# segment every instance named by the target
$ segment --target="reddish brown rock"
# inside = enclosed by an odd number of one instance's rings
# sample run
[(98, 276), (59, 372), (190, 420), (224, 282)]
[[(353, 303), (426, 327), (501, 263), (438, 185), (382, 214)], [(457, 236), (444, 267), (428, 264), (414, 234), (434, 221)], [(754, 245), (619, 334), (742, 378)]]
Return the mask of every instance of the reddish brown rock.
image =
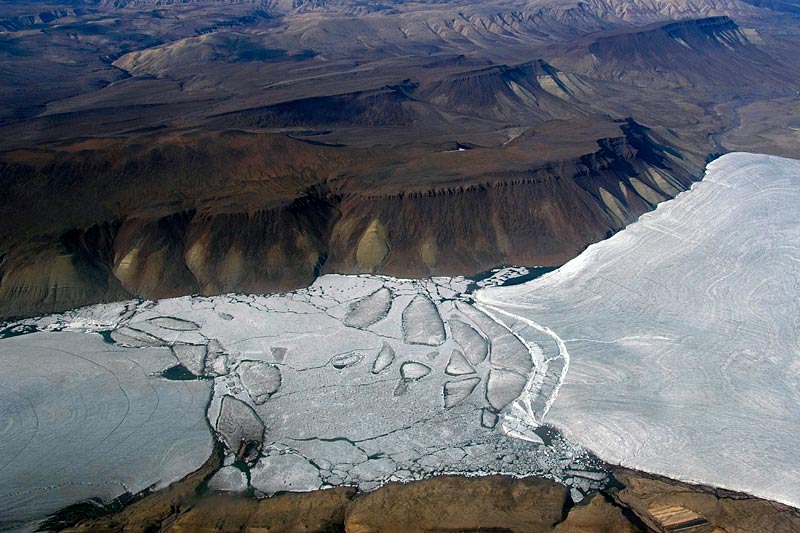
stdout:
[(694, 485), (624, 469), (619, 469), (614, 475), (625, 487), (612, 492), (614, 498), (621, 505), (630, 509), (644, 523), (657, 532), (659, 527), (652, 511), (672, 506), (684, 508), (702, 517), (710, 523), (711, 529), (717, 528), (729, 533), (780, 532), (795, 533), (800, 532), (800, 511), (785, 505), (726, 490)]
[(345, 528), (348, 533), (428, 531), (447, 530), (453, 531), (492, 530), (539, 532), (551, 531), (556, 524), (561, 521), (568, 496), (566, 488), (552, 481), (539, 478), (516, 479), (500, 476), (469, 478), (454, 476), (442, 476), (422, 481), (406, 484), (393, 483), (355, 500), (346, 517)]
[(305, 493), (287, 494), (261, 500), (250, 499), (232, 496), (216, 495), (204, 499), (195, 507), (176, 518), (168, 527), (168, 531), (189, 533), (200, 532), (234, 531), (303, 533), (339, 530), (345, 519), (345, 510), (356, 489), (351, 488), (338, 488)]
[(555, 533), (636, 533), (644, 531), (626, 518), (620, 507), (616, 506), (604, 495), (600, 493), (596, 493), (571, 509), (567, 518), (554, 529)]

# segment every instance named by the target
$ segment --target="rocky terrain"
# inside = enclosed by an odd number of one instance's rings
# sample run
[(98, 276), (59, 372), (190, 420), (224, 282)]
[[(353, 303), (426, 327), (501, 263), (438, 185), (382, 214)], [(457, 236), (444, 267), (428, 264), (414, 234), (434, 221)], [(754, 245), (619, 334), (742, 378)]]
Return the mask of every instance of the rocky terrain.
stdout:
[(390, 484), (365, 495), (349, 488), (332, 489), (302, 494), (288, 494), (261, 500), (203, 492), (201, 472), (161, 493), (140, 499), (122, 511), (98, 518), (83, 518), (78, 514), (59, 516), (53, 524), (62, 524), (69, 531), (238, 531), (243, 529), (294, 532), (344, 531), (348, 532), (405, 531), (485, 531), (581, 533), (638, 533), (661, 531), (650, 510), (665, 506), (680, 507), (698, 514), (704, 519), (699, 527), (689, 530), (740, 533), (757, 531), (800, 532), (800, 513), (795, 509), (736, 493), (678, 482), (625, 469), (615, 470), (617, 484), (612, 488), (596, 493), (580, 504), (574, 504), (563, 487), (547, 480), (532, 478), (517, 479), (499, 476), (472, 478), (444, 476), (405, 484)]
[[(686, 286), (704, 272), (673, 261), (647, 276), (649, 260), (637, 260), (636, 249), (619, 253), (624, 282), (613, 286), (613, 271), (586, 290), (560, 290), (545, 306), (565, 341), (546, 328), (528, 327), (539, 310), (518, 305), (502, 320), (469, 296), (487, 280), (400, 280), (383, 277), (469, 276), (503, 264), (560, 266), (702, 179), (706, 162), (732, 149), (800, 158), (800, 9), (793, 0), (487, 0), (70, 0), (0, 0), (0, 320), (53, 313), (100, 302), (125, 302), (2, 327), (0, 403), (13, 422), (5, 428), (1, 527), (38, 527), (79, 531), (349, 531), (458, 530), (592, 532), (691, 530), (721, 532), (800, 531), (798, 510), (779, 503), (608, 465), (541, 424), (565, 382), (553, 421), (608, 461), (793, 502), (796, 373), (787, 358), (796, 342), (760, 359), (751, 356), (777, 344), (794, 314), (775, 304), (790, 291), (741, 291), (786, 279), (785, 254), (760, 269), (776, 275), (740, 283), (727, 270), (744, 271), (740, 250), (755, 250), (751, 265), (765, 259), (760, 239), (732, 225), (723, 233), (746, 240), (723, 252), (725, 274), (713, 278), (710, 308), (652, 281), (663, 271)], [(791, 219), (791, 187), (766, 190), (739, 188), (747, 206), (770, 194), (757, 228)], [(660, 327), (666, 316), (679, 324), (680, 351), (649, 354), (626, 328)], [(746, 323), (725, 305), (734, 295), (749, 310), (758, 292), (761, 314)], [(645, 373), (635, 364), (603, 366), (603, 357), (655, 357)], [(730, 341), (747, 348), (744, 368), (720, 349)], [(716, 342), (687, 364), (696, 339), (712, 339)], [(525, 271), (506, 268), (490, 275), (498, 284)], [(673, 242), (663, 231), (643, 240), (649, 245)], [(584, 297), (604, 291), (610, 310)], [(767, 330), (771, 340), (752, 349), (746, 344)], [(325, 274), (366, 274), (344, 284)], [(774, 431), (764, 432), (757, 422), (766, 410)], [(315, 403), (319, 383), (326, 383), (326, 401)], [(311, 406), (306, 423), (290, 419)], [(260, 296), (310, 286), (305, 292)], [(612, 389), (615, 402), (596, 402)], [(576, 358), (570, 376), (567, 346)], [(681, 254), (683, 240), (667, 252)]]
[(791, 4), (708, 0), (699, 3), (557, 2), (474, 3), (272, 2), (105, 2), (65, 6), (3, 2), (0, 6), (0, 182), (6, 195), (0, 210), (0, 317), (19, 317), (134, 296), (155, 298), (197, 293), (266, 292), (306, 286), (319, 274), (368, 272), (402, 276), (471, 274), (502, 264), (559, 265), (699, 179), (708, 156), (731, 149), (761, 148), (782, 155), (797, 155), (791, 111), (797, 105), (798, 33)]
[[(403, 279), (374, 275), (321, 275), (309, 288), (273, 295), (234, 294), (116, 302), (8, 324), (0, 330), (0, 388), (11, 437), (0, 441), (0, 456), (11, 458), (0, 469), (2, 526), (32, 529), (49, 519), (53, 529), (131, 504), (115, 520), (154, 520), (160, 527), (211, 528), (262, 527), (260, 520), (321, 524), (339, 519), (349, 530), (436, 529), (436, 520), (458, 529), (505, 527), (525, 531), (561, 527), (566, 509), (576, 502), (574, 522), (594, 530), (620, 523), (613, 502), (637, 515), (631, 526), (656, 530), (796, 531), (797, 483), (797, 404), (796, 257), (800, 243), (796, 215), (800, 160), (733, 152), (708, 163), (704, 180), (553, 272), (516, 267), (497, 269), (482, 276)], [(207, 457), (214, 438), (225, 451), (191, 477), (216, 496), (204, 503), (190, 492), (166, 486), (190, 473)], [(681, 489), (629, 478), (616, 465), (725, 489)], [(293, 495), (273, 517), (268, 503), (229, 497), (233, 494), (260, 498), (343, 487), (352, 489), (321, 493), (321, 508)], [(507, 475), (535, 480), (468, 482), (453, 476)], [(181, 516), (173, 497), (189, 498), (199, 514)], [(469, 504), (488, 493), (497, 495), (496, 511)], [(435, 477), (443, 485), (395, 485)], [(369, 494), (349, 504), (354, 489)]]
[[(11, 247), (3, 258), (0, 312), (3, 316), (37, 313), (137, 295), (149, 298), (169, 297), (187, 293), (264, 292), (307, 286), (321, 272), (379, 272), (401, 276), (476, 273), (501, 263), (558, 265), (579, 252), (584, 246), (620, 229), (659, 202), (685, 189), (699, 173), (698, 160), (665, 148), (663, 136), (632, 121), (616, 122), (593, 119), (581, 123), (603, 136), (585, 155), (530, 168), (527, 162), (549, 149), (536, 146), (536, 137), (524, 135), (503, 150), (505, 156), (499, 163), (484, 163), (492, 149), (477, 147), (460, 152), (405, 149), (412, 163), (394, 166), (377, 149), (336, 149), (271, 135), (228, 134), (222, 139), (187, 134), (168, 143), (151, 139), (135, 143), (124, 141), (94, 149), (15, 153), (0, 172), (17, 178), (8, 185), (17, 201), (2, 205), (2, 234)], [(45, 201), (56, 167), (63, 176), (73, 176), (83, 185)], [(398, 178), (351, 175), (366, 167), (379, 167)], [(441, 172), (426, 183), (412, 176), (429, 172)], [(49, 233), (55, 223), (66, 224), (69, 230)], [(277, 162), (268, 154), (275, 149), (284, 155)]]

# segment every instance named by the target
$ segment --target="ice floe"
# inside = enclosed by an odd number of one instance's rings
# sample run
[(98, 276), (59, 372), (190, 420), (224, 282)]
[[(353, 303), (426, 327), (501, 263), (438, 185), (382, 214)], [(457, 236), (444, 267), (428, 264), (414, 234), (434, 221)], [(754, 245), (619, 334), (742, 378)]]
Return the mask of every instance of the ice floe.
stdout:
[(169, 349), (148, 347), (135, 349), (107, 344), (100, 336), (63, 331), (56, 333), (43, 332), (3, 339), (0, 343), (0, 459), (0, 529), (32, 529), (45, 516), (78, 501), (94, 498), (110, 501), (127, 493), (137, 493), (149, 487), (160, 488), (183, 477), (201, 466), (212, 451), (212, 435), (205, 418), (205, 408), (211, 392), (211, 382), (202, 380), (170, 381), (160, 377), (160, 372), (177, 363)]
[(433, 346), (437, 346), (443, 343), (445, 339), (445, 332), (443, 323), (436, 307), (430, 299), (418, 293), (411, 301), (403, 312), (402, 317), (403, 330), (405, 341), (410, 344), (421, 344)]
[(211, 490), (226, 492), (243, 492), (247, 490), (248, 486), (248, 481), (247, 474), (242, 470), (234, 466), (224, 466), (213, 475), (208, 484), (208, 488)]
[(274, 394), (279, 390), (282, 381), (280, 370), (278, 366), (260, 361), (242, 361), (237, 367), (236, 372), (240, 382), (247, 391), (250, 397), (257, 404), (261, 404), (265, 402)]
[(372, 371), (375, 375), (381, 373), (393, 363), (396, 355), (394, 350), (388, 342), (384, 342), (382, 347), (378, 354), (373, 364)]
[(468, 374), (474, 374), (475, 370), (474, 368), (459, 349), (453, 349), (447, 366), (445, 369), (445, 373), (449, 375), (458, 376)]
[(488, 340), (472, 327), (460, 320), (456, 319), (449, 320), (450, 329), (455, 340), (463, 350), (463, 354), (472, 365), (477, 365), (483, 362), (487, 358), (489, 345)]
[(252, 486), (267, 495), (274, 495), (275, 493), (292, 491), (301, 492), (319, 489), (323, 483), (319, 469), (302, 456), (294, 453), (271, 453), (261, 458), (251, 472), (251, 482)]
[(458, 405), (467, 399), (481, 381), (480, 377), (469, 377), (458, 380), (445, 382), (444, 386), (443, 395), (445, 408), (449, 409)]

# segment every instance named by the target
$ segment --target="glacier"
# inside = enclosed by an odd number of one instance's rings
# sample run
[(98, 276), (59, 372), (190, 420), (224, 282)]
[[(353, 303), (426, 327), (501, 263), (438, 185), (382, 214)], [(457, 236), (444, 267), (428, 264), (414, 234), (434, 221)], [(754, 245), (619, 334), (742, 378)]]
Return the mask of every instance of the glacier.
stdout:
[(474, 299), (524, 338), (529, 324), (543, 324), (558, 336), (568, 353), (569, 367), (545, 420), (563, 432), (570, 440), (591, 450), (607, 462), (674, 478), (730, 489), (800, 507), (800, 291), (800, 161), (758, 154), (730, 153), (711, 162), (702, 181), (612, 237), (589, 248), (562, 268), (522, 285), (478, 290)]

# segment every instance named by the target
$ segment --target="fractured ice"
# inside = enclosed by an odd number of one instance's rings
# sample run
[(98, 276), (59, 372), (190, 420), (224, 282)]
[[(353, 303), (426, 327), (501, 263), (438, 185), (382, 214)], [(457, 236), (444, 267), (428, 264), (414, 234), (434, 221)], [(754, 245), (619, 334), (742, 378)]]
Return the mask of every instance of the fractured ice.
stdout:
[[(574, 499), (605, 482), (605, 472), (582, 445), (608, 461), (687, 480), (739, 490), (800, 506), (800, 352), (800, 162), (765, 156), (731, 153), (710, 164), (704, 181), (553, 273), (518, 285), (513, 279), (533, 272), (523, 268), (500, 269), (478, 283), (465, 278), (401, 280), (377, 276), (323, 276), (307, 289), (271, 296), (235, 294), (101, 305), (7, 325), (0, 341), (0, 527), (33, 527), (47, 514), (91, 496), (107, 500), (171, 482), (199, 467), (211, 453), (211, 428), (228, 449), (228, 461), (208, 484), (216, 490), (274, 493), (352, 484), (368, 491), (389, 480), (406, 481), (443, 473), (545, 475), (569, 485)], [(165, 370), (178, 367), (189, 371), (183, 381), (170, 381)], [(558, 427), (567, 438), (551, 431), (544, 423)]]
[(238, 458), (251, 460), (263, 441), (265, 426), (258, 414), (246, 403), (230, 395), (226, 395), (221, 398), (219, 412), (214, 426), (224, 440), (230, 450), (236, 453)]
[(382, 347), (377, 356), (373, 364), (372, 371), (375, 374), (379, 374), (387, 368), (394, 362), (395, 356), (394, 350), (388, 342), (384, 342)]
[(244, 492), (248, 487), (248, 481), (246, 473), (235, 466), (224, 466), (212, 476), (208, 484), (208, 488), (212, 490), (228, 492)]
[(256, 404), (262, 404), (271, 396), (279, 390), (282, 380), (279, 366), (259, 361), (242, 361), (236, 369), (237, 376), (245, 389)]
[(343, 322), (344, 326), (359, 328), (365, 328), (373, 324), (386, 316), (390, 308), (392, 299), (391, 292), (385, 287), (381, 287), (380, 289), (351, 304), (348, 314), (344, 317)]
[(401, 375), (403, 379), (413, 381), (418, 380), (430, 374), (431, 368), (423, 364), (413, 361), (404, 362), (400, 369)]
[(330, 362), (331, 366), (337, 369), (343, 369), (349, 367), (354, 366), (358, 364), (364, 359), (364, 355), (360, 353), (356, 352), (349, 352), (344, 354), (340, 354), (333, 357)]
[(252, 486), (267, 495), (272, 495), (279, 492), (292, 491), (309, 491), (321, 488), (323, 484), (319, 468), (310, 463), (306, 458), (298, 454), (290, 452), (283, 453), (272, 453), (263, 457), (251, 471), (251, 481)]
[(488, 404), (496, 411), (501, 410), (521, 395), (527, 382), (527, 377), (515, 371), (501, 368), (493, 368), (489, 373), (488, 381), (486, 389), (486, 395)]
[(444, 400), (444, 406), (449, 409), (458, 405), (467, 399), (481, 381), (479, 377), (470, 377), (458, 380), (445, 382), (443, 394)]
[[(81, 346), (100, 346), (101, 355), (121, 353), (147, 370), (143, 377), (168, 390), (203, 390), (206, 395), (192, 407), (195, 419), (204, 417), (237, 465), (229, 463), (209, 480), (210, 489), (235, 492), (251, 489), (263, 495), (349, 484), (368, 490), (390, 480), (411, 480), (441, 473), (543, 475), (564, 480), (564, 469), (589, 470), (605, 478), (601, 468), (588, 454), (558, 438), (546, 447), (535, 435), (537, 424), (531, 425), (530, 403), (536, 400), (535, 383), (560, 382), (561, 374), (537, 377), (538, 371), (547, 372), (542, 353), (553, 361), (562, 358), (555, 340), (543, 347), (519, 339), (513, 329), (470, 303), (472, 282), (464, 278), (437, 278), (415, 281), (373, 276), (331, 276), (320, 277), (309, 289), (272, 296), (232, 295), (99, 305), (17, 324), (21, 332), (48, 329), (53, 340), (69, 335), (77, 353), (83, 353)], [(203, 462), (209, 453), (207, 440), (202, 453), (186, 448), (194, 462), (177, 462), (151, 482), (173, 480)], [(35, 354), (38, 333), (0, 340), (0, 347), (20, 347), (23, 353)], [(163, 432), (151, 441), (147, 460), (152, 462), (174, 448), (165, 438), (175, 433)], [(114, 492), (90, 489), (75, 496), (110, 498), (139, 485), (127, 481)], [(187, 372), (186, 381), (168, 381), (162, 371), (181, 365)], [(117, 479), (120, 466), (115, 463), (97, 479), (82, 478), (91, 482)], [(75, 500), (60, 498), (41, 508), (39, 517)], [(2, 408), (17, 423), (23, 423), (24, 405), (14, 409)], [(40, 491), (42, 481), (21, 481), (20, 491)], [(147, 367), (137, 357), (149, 358), (158, 353), (160, 364)], [(0, 494), (0, 505), (21, 505), (8, 494)], [(183, 403), (170, 416), (188, 421)], [(37, 392), (44, 398), (60, 394), (58, 387)], [(47, 467), (56, 471), (64, 466), (66, 456)], [(7, 457), (12, 450), (0, 441), (0, 451)], [(5, 483), (7, 470), (0, 470), (0, 487)], [(104, 443), (97, 443), (97, 453), (104, 454)], [(132, 410), (146, 410), (149, 405), (135, 405)], [(100, 403), (101, 390), (90, 396)], [(13, 369), (3, 377), (15, 381)], [(513, 271), (496, 279), (512, 278)], [(145, 432), (136, 438), (153, 438)]]
[(469, 362), (473, 365), (477, 365), (483, 362), (487, 358), (489, 347), (488, 341), (473, 328), (460, 320), (456, 319), (451, 319), (449, 323), (454, 339), (464, 351), (462, 355), (466, 356)]
[(475, 370), (459, 349), (453, 349), (447, 366), (444, 372), (449, 375), (458, 376), (468, 374), (474, 374)]
[[(533, 281), (514, 284), (515, 276), (531, 276), (526, 268), (501, 269), (479, 283), (462, 277), (401, 280), (378, 276), (323, 276), (307, 289), (271, 296), (235, 294), (101, 305), (4, 326), (0, 348), (0, 503), (2, 527), (32, 527), (48, 513), (87, 497), (109, 498), (164, 485), (199, 467), (211, 452), (211, 429), (228, 448), (229, 462), (209, 483), (220, 490), (268, 494), (352, 484), (368, 491), (390, 480), (406, 481), (443, 473), (547, 475), (569, 485), (574, 498), (602, 484), (607, 476), (586, 449), (611, 462), (673, 477), (742, 491), (800, 506), (800, 321), (800, 161), (748, 154), (729, 154), (710, 164), (702, 182), (559, 269)], [(182, 365), (189, 377), (172, 382), (164, 371)]]
[(172, 350), (179, 363), (189, 370), (193, 374), (198, 376), (203, 374), (205, 368), (205, 364), (207, 353), (207, 345), (203, 344), (199, 345), (183, 344), (177, 343), (172, 345)]
[(411, 301), (402, 313), (402, 322), (405, 341), (410, 344), (421, 344), (433, 346), (437, 346), (443, 343), (445, 339), (444, 326), (438, 311), (432, 301), (426, 296), (418, 294)]

